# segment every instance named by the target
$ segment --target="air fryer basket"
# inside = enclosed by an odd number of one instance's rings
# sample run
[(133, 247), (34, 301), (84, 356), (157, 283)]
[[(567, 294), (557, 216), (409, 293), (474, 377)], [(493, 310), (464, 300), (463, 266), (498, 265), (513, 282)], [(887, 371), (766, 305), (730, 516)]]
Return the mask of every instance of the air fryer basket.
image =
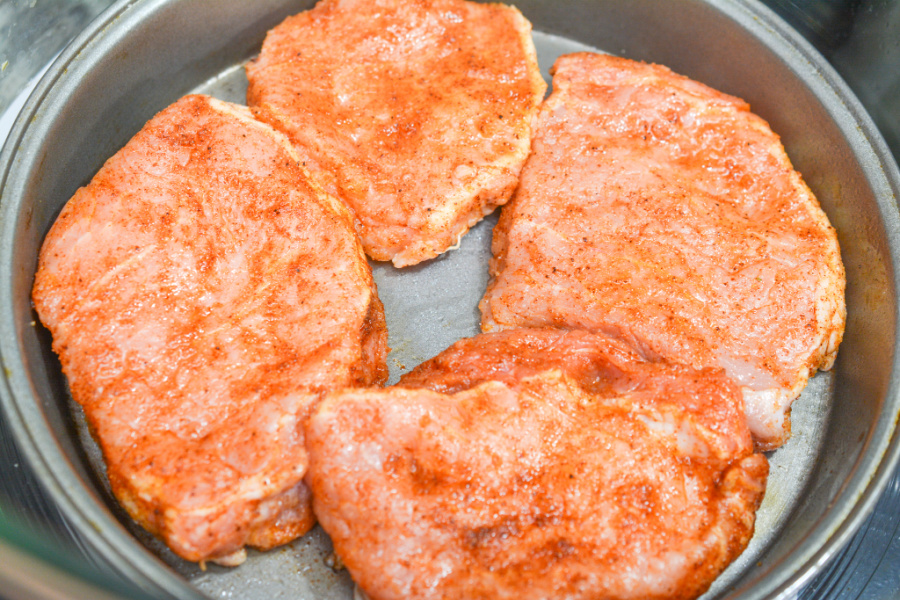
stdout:
[[(731, 0), (526, 0), (515, 3), (532, 23), (544, 72), (559, 53), (588, 48), (659, 63), (745, 100), (779, 133), (794, 164), (813, 190), (837, 230), (847, 273), (848, 326), (834, 371), (817, 375), (794, 407), (794, 439), (771, 455), (772, 475), (754, 539), (746, 553), (714, 584), (709, 597), (736, 599), (773, 598), (799, 588), (847, 540), (872, 507), (898, 459), (897, 318), (898, 197), (900, 180), (896, 164), (863, 109), (827, 63), (785, 24), (757, 2)], [(176, 557), (130, 522), (107, 491), (98, 452), (68, 394), (47, 334), (31, 309), (30, 292), (41, 241), (66, 200), (154, 114), (186, 92), (201, 91), (241, 103), (246, 85), (241, 65), (258, 51), (266, 31), (286, 16), (312, 6), (312, 1), (176, 0), (122, 0), (78, 37), (49, 70), (21, 113), (0, 158), (0, 352), (3, 361), (2, 408), (18, 444), (62, 512), (108, 567), (152, 594), (182, 598), (232, 595), (241, 597), (348, 598), (353, 584), (325, 564), (330, 542), (320, 529), (278, 551), (251, 553), (247, 563), (235, 569), (213, 567), (205, 571)], [(392, 379), (460, 338), (477, 333), (477, 304), (486, 283), (492, 219), (487, 219), (464, 238), (460, 248), (429, 263), (401, 271), (380, 263), (373, 266), (389, 321)]]

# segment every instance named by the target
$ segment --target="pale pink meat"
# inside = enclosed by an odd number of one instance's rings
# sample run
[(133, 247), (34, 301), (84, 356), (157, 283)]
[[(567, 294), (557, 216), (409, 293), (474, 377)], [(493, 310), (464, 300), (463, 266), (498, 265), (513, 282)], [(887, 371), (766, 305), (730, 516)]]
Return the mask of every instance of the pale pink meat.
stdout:
[(738, 386), (718, 369), (694, 370), (685, 366), (649, 362), (618, 340), (579, 331), (521, 329), (464, 339), (402, 379), (400, 386), (377, 390), (344, 390), (329, 394), (306, 423), (310, 465), (307, 479), (314, 493), (314, 510), (351, 575), (371, 600), (430, 599), (684, 599), (698, 597), (749, 542), (769, 469), (764, 455), (754, 453)]
[(513, 200), (505, 207), (494, 233), (491, 281), (481, 304), (483, 330), (549, 325), (590, 329), (619, 336), (651, 355), (699, 367), (719, 365), (742, 386), (751, 429), (759, 447), (768, 450), (784, 444), (790, 433), (789, 407), (816, 369), (830, 369), (843, 333), (845, 280), (836, 234), (809, 189), (791, 165), (775, 133), (741, 101), (671, 72), (667, 68), (604, 55), (584, 53), (564, 56), (555, 64), (554, 91), (541, 108), (531, 154)]
[(313, 9), (289, 18), (268, 33), (258, 59), (247, 65), (248, 102), (258, 117), (287, 133), (322, 186), (348, 204), (355, 214), (366, 252), (375, 260), (392, 260), (395, 266), (407, 266), (434, 257), (452, 247), (469, 228), (511, 196), (530, 147), (532, 121), (546, 89), (538, 68), (529, 22), (513, 7), (456, 0), (322, 0)]
[(106, 460), (111, 489), (130, 515), (186, 559), (240, 562), (245, 544), (266, 549), (299, 536), (313, 525), (309, 491), (302, 481), (307, 465), (301, 422), (323, 392), (340, 386), (382, 384), (386, 377), (386, 333), (382, 308), (349, 211), (311, 182), (284, 135), (252, 119), (249, 110), (201, 96), (187, 96), (156, 116), (67, 203), (43, 244), (33, 292), (34, 303), (43, 324), (49, 327), (74, 399), (81, 404)]

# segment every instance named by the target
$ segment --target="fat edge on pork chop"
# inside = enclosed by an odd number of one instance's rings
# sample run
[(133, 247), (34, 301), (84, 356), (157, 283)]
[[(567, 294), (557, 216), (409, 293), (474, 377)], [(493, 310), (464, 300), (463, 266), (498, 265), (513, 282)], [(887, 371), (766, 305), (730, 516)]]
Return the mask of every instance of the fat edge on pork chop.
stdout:
[(151, 119), (65, 206), (43, 243), (33, 290), (34, 305), (53, 342), (74, 399), (81, 405), (103, 453), (112, 490), (129, 515), (187, 560), (240, 563), (246, 545), (264, 549), (290, 541), (313, 526), (309, 490), (302, 481), (307, 462), (300, 423), (323, 392), (340, 386), (381, 384), (386, 380), (386, 333), (383, 310), (348, 210), (313, 183), (284, 135), (253, 119), (248, 109), (202, 96), (186, 96)]

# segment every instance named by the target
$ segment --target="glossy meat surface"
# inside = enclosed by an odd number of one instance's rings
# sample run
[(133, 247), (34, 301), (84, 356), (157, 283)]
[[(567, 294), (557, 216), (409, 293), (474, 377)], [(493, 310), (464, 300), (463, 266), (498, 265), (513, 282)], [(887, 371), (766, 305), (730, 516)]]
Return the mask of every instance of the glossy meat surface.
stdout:
[(81, 404), (104, 455), (113, 492), (131, 516), (188, 560), (218, 559), (226, 563), (240, 562), (245, 544), (265, 549), (291, 540), (313, 526), (309, 492), (302, 480), (307, 462), (300, 422), (323, 392), (341, 386), (383, 383), (386, 378), (386, 334), (383, 312), (348, 210), (309, 181), (285, 136), (252, 119), (249, 110), (201, 96), (186, 96), (156, 116), (67, 203), (44, 241), (33, 293), (34, 305), (51, 334), (74, 399)]
[(799, 174), (794, 171), (776, 135), (743, 102), (673, 73), (666, 68), (603, 55), (583, 53), (561, 57), (555, 66), (554, 92), (541, 108), (533, 148), (514, 199), (506, 206), (494, 231), (492, 279), (481, 305), (483, 330), (546, 325), (581, 328), (617, 335), (651, 355), (699, 367), (720, 365), (743, 387), (751, 429), (760, 448), (778, 448), (790, 434), (789, 407), (815, 370), (831, 368), (845, 322), (844, 273), (835, 232)]
[(247, 65), (249, 103), (259, 118), (288, 133), (324, 188), (346, 202), (355, 213), (366, 252), (375, 260), (392, 260), (395, 266), (406, 266), (432, 258), (450, 248), (474, 223), (510, 198), (530, 148), (531, 124), (546, 88), (538, 67), (529, 24), (517, 10), (500, 4), (481, 4), (459, 0), (323, 0), (314, 9), (289, 18), (268, 33), (259, 58)]
[(346, 390), (329, 394), (306, 424), (315, 512), (354, 579), (372, 600), (402, 599), (691, 598), (699, 596), (748, 543), (769, 469), (764, 455), (754, 454), (738, 387), (719, 370), (696, 371), (684, 366), (647, 362), (620, 342), (590, 333), (547, 330), (514, 330), (463, 340), (403, 379), (401, 386), (377, 390)]

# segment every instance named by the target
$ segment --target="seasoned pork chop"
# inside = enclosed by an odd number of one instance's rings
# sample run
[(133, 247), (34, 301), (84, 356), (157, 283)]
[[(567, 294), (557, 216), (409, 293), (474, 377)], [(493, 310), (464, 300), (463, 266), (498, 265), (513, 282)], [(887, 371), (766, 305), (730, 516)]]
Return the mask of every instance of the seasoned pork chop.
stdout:
[(285, 137), (253, 119), (248, 109), (201, 96), (188, 96), (158, 114), (68, 202), (44, 241), (33, 293), (35, 308), (51, 333), (74, 399), (80, 403), (103, 451), (112, 490), (129, 514), (186, 559), (239, 562), (245, 545), (266, 548), (289, 541), (312, 527), (309, 492), (302, 482), (307, 463), (300, 423), (322, 392), (341, 386), (381, 383), (386, 379), (386, 334), (383, 311), (349, 211), (310, 181)]
[(761, 449), (780, 447), (790, 434), (789, 407), (815, 370), (831, 368), (843, 332), (845, 279), (835, 232), (768, 125), (750, 112), (746, 103), (670, 72), (667, 68), (586, 52), (562, 57), (555, 65), (554, 91), (542, 107), (530, 156), (514, 199), (504, 210), (494, 234), (491, 282), (481, 304), (483, 330), (546, 325), (582, 328), (617, 335), (643, 348), (645, 353), (698, 367), (720, 365), (742, 386), (752, 433)]
[(310, 462), (308, 480), (314, 493), (314, 510), (352, 576), (372, 600), (403, 599), (652, 599), (697, 597), (745, 547), (751, 536), (769, 468), (764, 455), (754, 454), (738, 386), (720, 371), (645, 361), (620, 341), (593, 334), (548, 330), (510, 330), (462, 341), (406, 377), (400, 386), (378, 390), (345, 390), (329, 394), (306, 423)]
[(313, 9), (290, 18), (269, 32), (257, 60), (247, 65), (248, 103), (259, 118), (286, 132), (324, 188), (346, 202), (355, 214), (366, 251), (375, 260), (392, 260), (397, 267), (415, 264), (444, 252), (486, 214), (509, 199), (529, 151), (532, 121), (546, 88), (538, 67), (529, 23), (516, 9), (498, 4), (480, 4), (459, 0), (323, 0)]

